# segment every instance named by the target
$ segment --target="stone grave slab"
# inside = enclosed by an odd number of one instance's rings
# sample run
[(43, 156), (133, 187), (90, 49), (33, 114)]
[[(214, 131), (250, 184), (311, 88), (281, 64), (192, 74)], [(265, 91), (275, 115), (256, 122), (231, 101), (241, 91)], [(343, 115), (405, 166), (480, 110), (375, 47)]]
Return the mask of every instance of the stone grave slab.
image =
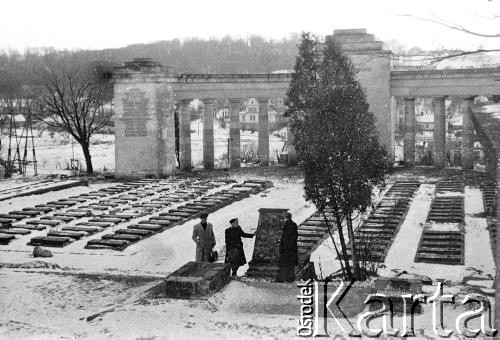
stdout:
[(69, 226), (62, 228), (63, 231), (67, 231), (84, 232), (89, 236), (103, 230), (104, 229), (96, 227), (76, 226)]
[(150, 236), (154, 234), (154, 232), (150, 230), (142, 229), (131, 229), (127, 228), (125, 229), (120, 229), (115, 231), (115, 234), (127, 234), (141, 236), (141, 237)]
[(13, 235), (2, 233), (0, 233), (0, 245), (8, 245), (11, 241), (15, 239), (16, 237)]
[(63, 222), (59, 220), (53, 220), (41, 219), (39, 220), (30, 220), (25, 222), (28, 224), (35, 224), (51, 226), (57, 226), (61, 224)]
[(44, 230), (48, 227), (45, 225), (36, 225), (26, 224), (24, 225), (20, 225), (16, 226), (16, 227), (24, 229), (40, 231), (40, 230)]
[(77, 196), (72, 196), (68, 198), (71, 200), (79, 203), (83, 203), (87, 201), (89, 199), (79, 197)]
[(30, 245), (35, 246), (37, 245), (51, 247), (63, 247), (71, 243), (72, 239), (68, 237), (43, 236), (39, 236), (41, 237), (33, 237), (29, 243), (27, 244)]
[(28, 229), (12, 227), (7, 229), (2, 229), (2, 233), (14, 235), (26, 235), (31, 233), (32, 231)]
[(28, 217), (25, 215), (14, 214), (8, 213), (10, 214), (0, 214), (0, 218), (11, 219), (12, 219), (18, 220), (23, 219)]
[(109, 208), (109, 207), (93, 204), (88, 206), (90, 207), (89, 208), (93, 209), (94, 210), (102, 210), (100, 211), (108, 210)]
[(80, 226), (87, 226), (94, 227), (107, 228), (115, 224), (108, 222), (79, 222), (75, 225)]
[(12, 218), (6, 218), (2, 217), (1, 219), (0, 217), (0, 224), (6, 224), (6, 225), (10, 224), (15, 220)]
[(123, 240), (127, 241), (131, 243), (139, 241), (141, 238), (142, 237), (138, 235), (128, 234), (107, 234), (102, 236), (102, 239), (106, 240), (110, 239), (119, 240)]
[(77, 240), (87, 235), (85, 234), (87, 233), (79, 231), (81, 232), (79, 232), (66, 230), (63, 230), (59, 231), (49, 231), (47, 235), (47, 236), (66, 237), (73, 238), (71, 239)]
[(130, 243), (130, 242), (125, 240), (109, 239), (92, 239), (94, 240), (89, 240), (86, 245), (85, 248), (90, 249), (107, 249), (122, 250), (126, 248)]
[(175, 223), (177, 223), (171, 220), (163, 220), (157, 219), (151, 218), (153, 219), (138, 222), (138, 224), (155, 224), (166, 227), (171, 226)]
[(50, 220), (55, 219), (60, 220), (64, 222), (70, 222), (76, 219), (76, 217), (72, 216), (68, 216), (64, 213), (53, 214), (55, 216), (41, 217), (41, 219), (45, 219)]
[(79, 202), (72, 200), (61, 199), (56, 202), (58, 202), (62, 204), (68, 205), (69, 206), (73, 206), (79, 203)]
[(197, 298), (209, 296), (223, 288), (230, 280), (230, 270), (229, 265), (220, 263), (189, 262), (168, 276), (164, 283), (165, 291), (166, 296), (172, 298)]
[(122, 219), (120, 218), (104, 217), (101, 217), (97, 218), (93, 218), (89, 219), (89, 222), (106, 222), (116, 224), (122, 222)]
[(34, 210), (23, 210), (21, 211), (15, 211), (9, 212), (9, 214), (24, 215), (28, 217), (33, 217), (38, 215), (42, 212)]
[(160, 232), (164, 229), (162, 226), (154, 224), (137, 224), (135, 225), (131, 225), (127, 227), (127, 229), (131, 229), (148, 230), (155, 232)]

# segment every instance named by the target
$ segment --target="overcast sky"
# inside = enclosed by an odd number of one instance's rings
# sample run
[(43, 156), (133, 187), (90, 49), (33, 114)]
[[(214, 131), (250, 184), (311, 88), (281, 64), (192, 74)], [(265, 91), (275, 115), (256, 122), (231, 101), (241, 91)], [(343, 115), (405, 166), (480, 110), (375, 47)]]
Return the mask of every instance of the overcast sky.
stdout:
[(293, 32), (310, 31), (321, 36), (331, 34), (334, 29), (353, 28), (366, 28), (379, 39), (384, 41), (396, 39), (406, 47), (418, 46), (424, 49), (449, 48), (500, 48), (500, 38), (482, 38), (451, 30), (441, 26), (401, 15), (409, 14), (430, 18), (437, 18), (462, 25), (466, 28), (483, 33), (500, 33), (500, 17), (500, 0), (299, 0), (255, 0), (249, 1), (227, 0), (164, 0), (160, 1), (146, 0), (85, 0), (78, 1), (64, 0), (8, 0), (1, 3), (0, 36), (0, 50), (12, 49), (23, 50), (27, 47), (52, 46), (59, 49), (91, 49), (114, 48), (136, 43), (144, 43), (175, 38), (196, 37), (206, 38), (226, 36), (243, 37), (254, 34), (276, 39), (289, 36)]

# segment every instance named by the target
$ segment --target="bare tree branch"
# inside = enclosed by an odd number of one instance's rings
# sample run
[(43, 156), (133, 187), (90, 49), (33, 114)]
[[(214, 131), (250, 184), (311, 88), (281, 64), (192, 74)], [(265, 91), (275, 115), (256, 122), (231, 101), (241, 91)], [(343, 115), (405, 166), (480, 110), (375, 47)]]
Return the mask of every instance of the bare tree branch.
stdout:
[(446, 27), (450, 29), (455, 30), (476, 36), (487, 38), (496, 38), (500, 37), (500, 33), (494, 34), (486, 34), (473, 31), (462, 26), (454, 23), (448, 22), (443, 21), (445, 20), (426, 18), (422, 17), (411, 14), (401, 14), (398, 16), (402, 16), (411, 17), (420, 20), (429, 22), (437, 24)]

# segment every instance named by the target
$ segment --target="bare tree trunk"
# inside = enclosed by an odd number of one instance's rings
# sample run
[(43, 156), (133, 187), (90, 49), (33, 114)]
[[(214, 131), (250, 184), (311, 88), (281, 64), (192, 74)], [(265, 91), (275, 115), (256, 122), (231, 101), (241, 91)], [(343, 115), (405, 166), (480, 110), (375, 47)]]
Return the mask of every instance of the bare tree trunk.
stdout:
[[(495, 241), (494, 254), (496, 269), (496, 274), (494, 286), (495, 286), (495, 300), (494, 323), (494, 328), (500, 332), (500, 269), (500, 227), (498, 222), (495, 227)], [(500, 221), (500, 171), (497, 171), (496, 188), (496, 201), (495, 203), (496, 207), (496, 211), (497, 221)]]
[(87, 174), (93, 174), (93, 168), (90, 151), (89, 146), (88, 144), (84, 143), (80, 143), (82, 148), (83, 153), (85, 158), (86, 164)]
[(350, 243), (351, 257), (353, 264), (353, 270), (354, 278), (358, 280), (361, 280), (360, 274), (359, 265), (358, 255), (356, 249), (354, 235), (352, 223), (352, 214), (347, 212), (346, 216), (348, 233), (349, 235)]
[(342, 272), (342, 276), (345, 278), (346, 276), (345, 269), (343, 264), (341, 255), (338, 249), (332, 233), (330, 227), (328, 220), (324, 211), (321, 211), (322, 214), (330, 236), (336, 253), (341, 267)]
[(340, 241), (343, 254), (344, 261), (346, 273), (346, 279), (350, 279), (353, 277), (349, 261), (349, 257), (347, 251), (347, 247), (343, 233), (343, 229), (342, 222), (343, 221), (338, 218), (336, 218), (337, 226), (338, 228)]

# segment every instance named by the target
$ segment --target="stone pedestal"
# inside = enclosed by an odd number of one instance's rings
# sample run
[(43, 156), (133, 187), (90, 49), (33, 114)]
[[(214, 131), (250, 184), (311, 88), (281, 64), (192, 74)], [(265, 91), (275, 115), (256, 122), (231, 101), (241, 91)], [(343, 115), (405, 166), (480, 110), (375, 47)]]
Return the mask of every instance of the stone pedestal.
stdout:
[(213, 128), (215, 99), (203, 99), (204, 106), (203, 111), (203, 163), (205, 169), (214, 169), (214, 133)]
[(179, 103), (180, 108), (179, 119), (179, 163), (180, 161), (179, 167), (181, 171), (191, 171), (192, 166), (191, 161), (191, 139), (190, 116), (190, 112), (189, 108), (190, 100), (184, 100)]
[(258, 277), (274, 279), (278, 269), (279, 249), (284, 223), (284, 218), (283, 214), (289, 210), (287, 209), (271, 209), (263, 208), (259, 210), (259, 219), (256, 234), (254, 249), (252, 259), (249, 263), (249, 268), (247, 272), (247, 276), (252, 277)]
[(195, 262), (189, 262), (168, 276), (164, 283), (165, 293), (166, 297), (177, 298), (194, 298), (205, 297), (218, 291), (226, 285), (230, 280), (230, 269), (228, 264), (203, 262), (199, 263)]
[(445, 97), (433, 98), (434, 124), (434, 144), (435, 142), (434, 151), (434, 159), (433, 159), (435, 167), (441, 168), (445, 167), (446, 163), (446, 120)]
[(229, 107), (230, 113), (230, 166), (233, 167), (240, 167), (241, 163), (240, 138), (240, 123), (239, 116), (240, 98), (236, 99), (229, 99), (230, 109)]
[(415, 128), (416, 124), (415, 117), (415, 98), (405, 98), (405, 108), (404, 131), (404, 161), (410, 165), (414, 166), (415, 160)]
[(269, 128), (268, 123), (269, 119), (268, 114), (268, 106), (269, 98), (258, 98), (259, 104), (259, 125), (258, 148), (258, 156), (260, 160), (260, 164), (264, 166), (269, 166)]
[(473, 150), (474, 146), (474, 128), (472, 119), (472, 115), (471, 106), (473, 102), (473, 99), (463, 99), (460, 104), (460, 110), (463, 116), (462, 143), (462, 169), (467, 170), (473, 169), (474, 165), (474, 154)]

